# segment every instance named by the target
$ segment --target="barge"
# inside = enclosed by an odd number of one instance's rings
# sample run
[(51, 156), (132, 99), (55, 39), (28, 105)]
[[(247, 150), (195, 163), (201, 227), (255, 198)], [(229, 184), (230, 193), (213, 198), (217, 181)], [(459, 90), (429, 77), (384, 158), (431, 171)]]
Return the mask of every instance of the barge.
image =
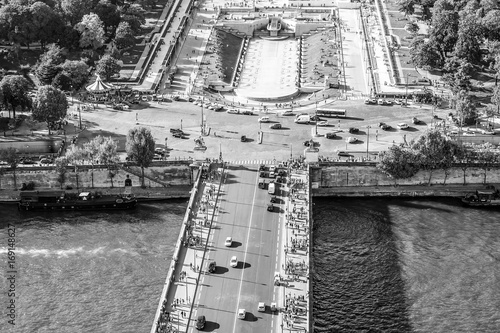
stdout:
[(463, 199), (462, 197), (462, 203), (467, 206), (488, 207), (500, 206), (500, 194), (498, 190), (493, 186), (488, 186), (484, 189), (480, 189), (475, 191), (471, 193), (467, 193)]
[(67, 193), (64, 191), (52, 191), (21, 191), (20, 198), (18, 205), (18, 210), (122, 210), (136, 208), (137, 200), (133, 195), (104, 195), (98, 192)]

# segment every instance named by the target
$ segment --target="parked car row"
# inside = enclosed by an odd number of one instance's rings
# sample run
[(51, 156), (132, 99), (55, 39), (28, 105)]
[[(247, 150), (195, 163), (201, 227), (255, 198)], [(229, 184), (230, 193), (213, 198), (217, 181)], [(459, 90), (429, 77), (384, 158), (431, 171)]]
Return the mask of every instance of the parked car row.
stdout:
[(397, 99), (392, 100), (382, 99), (378, 99), (370, 98), (365, 100), (365, 104), (370, 105), (380, 105), (391, 106), (395, 104), (404, 106), (408, 104), (407, 103), (405, 100)]

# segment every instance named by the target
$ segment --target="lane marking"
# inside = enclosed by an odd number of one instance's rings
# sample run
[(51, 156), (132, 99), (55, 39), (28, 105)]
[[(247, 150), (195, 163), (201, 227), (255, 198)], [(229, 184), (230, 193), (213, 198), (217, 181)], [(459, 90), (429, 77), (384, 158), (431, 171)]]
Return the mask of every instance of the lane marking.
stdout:
[[(256, 195), (258, 186), (258, 177), (256, 177), (255, 180), (254, 189), (254, 193), (252, 203), (252, 207), (251, 214), (249, 220), (249, 224), (246, 238), (245, 253), (244, 257), (243, 266), (246, 262), (246, 259), (248, 251), (249, 239), (249, 237), (251, 229), (251, 223), (253, 215), (255, 204)], [(239, 289), (237, 301), (237, 308), (237, 312), (239, 308), (241, 294), (243, 278), (244, 273), (244, 269), (242, 269), (240, 280), (240, 284)], [(232, 332), (235, 332), (236, 325), (237, 319), (235, 315), (234, 321), (233, 328)]]

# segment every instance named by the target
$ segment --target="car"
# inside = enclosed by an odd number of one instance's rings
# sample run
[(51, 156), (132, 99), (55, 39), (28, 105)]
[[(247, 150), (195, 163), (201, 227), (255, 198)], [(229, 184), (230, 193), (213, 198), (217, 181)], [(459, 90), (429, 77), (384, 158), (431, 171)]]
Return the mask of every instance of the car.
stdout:
[(313, 116), (310, 116), (310, 121), (313, 121), (320, 122), (324, 120), (319, 117), (320, 116), (315, 115), (311, 115)]
[(21, 158), (20, 163), (20, 164), (29, 165), (36, 164), (36, 163), (33, 159), (26, 157), (25, 158)]
[(328, 132), (330, 133), (326, 133), (325, 136), (327, 139), (333, 139), (337, 137), (337, 135), (333, 132)]
[(271, 125), (268, 127), (271, 129), (281, 129), (282, 127), (283, 126), (279, 123), (275, 123)]
[(383, 99), (378, 99), (377, 104), (380, 105), (385, 105), (385, 100)]
[(180, 100), (180, 96), (176, 95), (172, 97), (173, 101), (179, 101)]
[(385, 131), (392, 129), (392, 128), (391, 126), (387, 124), (382, 124), (384, 125), (380, 126), (382, 130), (386, 130)]
[(241, 141), (242, 142), (246, 142), (247, 140), (247, 138), (244, 134), (243, 137), (242, 135), (240, 139)]
[(237, 267), (238, 263), (238, 261), (237, 256), (232, 256), (230, 262), (230, 267)]
[(267, 205), (267, 211), (273, 212), (274, 211), (274, 207), (276, 207), (271, 203)]
[(281, 113), (283, 114), (280, 115), (285, 116), (290, 116), (294, 115), (293, 111), (289, 110), (287, 110)]
[(232, 245), (232, 236), (231, 238), (230, 236), (226, 238), (224, 245), (227, 247), (231, 247)]
[(178, 138), (183, 138), (184, 136), (184, 132), (180, 131), (181, 132), (176, 132), (172, 133), (173, 137)]
[(359, 140), (357, 138), (353, 137), (348, 137), (346, 140), (347, 143), (355, 143)]
[(384, 100), (384, 105), (392, 106), (393, 104), (393, 102), (389, 100)]
[(272, 302), (270, 305), (270, 309), (272, 313), (273, 312), (277, 311), (277, 306), (276, 302)]
[(224, 107), (220, 105), (218, 105), (214, 107), (214, 111), (216, 112), (223, 111), (224, 109)]
[(153, 161), (159, 161), (163, 160), (163, 156), (159, 154), (157, 154), (155, 153), (153, 157)]
[(43, 158), (39, 160), (39, 163), (42, 164), (51, 164), (52, 162), (53, 161), (49, 158)]
[(348, 157), (352, 156), (347, 152), (343, 151), (338, 151), (337, 154), (337, 156), (344, 156)]
[(495, 131), (487, 129), (483, 129), (482, 131), (481, 129), (481, 133), (485, 135), (495, 135)]
[(329, 125), (328, 121), (318, 121), (317, 124), (319, 126), (329, 126)]
[(416, 117), (413, 117), (412, 119), (412, 123), (415, 124), (420, 124), (423, 122)]
[(270, 202), (273, 203), (277, 203), (278, 201), (277, 197), (275, 196), (271, 196), (270, 198)]
[(274, 165), (270, 165), (269, 170), (271, 172), (275, 172), (276, 170), (276, 166)]
[(359, 131), (359, 129), (354, 127), (350, 127), (352, 128), (349, 128), (349, 133), (354, 134), (354, 133), (358, 133)]
[(258, 305), (258, 312), (264, 312), (266, 311), (266, 307), (265, 302), (259, 302)]
[(161, 148), (157, 147), (159, 148), (155, 148), (155, 154), (157, 154), (163, 156), (167, 153), (166, 152), (164, 148)]
[(170, 128), (170, 133), (180, 132), (184, 132), (180, 129), (174, 128)]
[(208, 268), (209, 273), (214, 273), (216, 269), (216, 262), (214, 261), (210, 261)]
[(259, 167), (259, 171), (265, 171), (266, 170), (266, 166), (263, 164), (262, 163)]
[(202, 329), (204, 328), (206, 323), (206, 319), (204, 315), (199, 315), (196, 322), (196, 328), (198, 329)]
[(375, 99), (365, 99), (364, 103), (368, 105), (372, 105), (377, 104), (377, 100)]
[(239, 309), (237, 315), (238, 319), (244, 320), (246, 316), (246, 310), (244, 309)]
[(248, 110), (246, 110), (241, 113), (244, 115), (253, 115), (253, 112)]
[(410, 126), (406, 123), (400, 123), (396, 126), (400, 129), (408, 129), (409, 127)]
[(238, 114), (240, 113), (238, 109), (231, 108), (233, 109), (229, 109), (227, 112), (227, 113), (234, 114)]
[(308, 141), (304, 141), (303, 144), (304, 146), (309, 147), (311, 146), (311, 142), (313, 147), (319, 146), (319, 142), (316, 142), (312, 140), (306, 140)]
[(266, 123), (270, 122), (270, 118), (266, 116), (259, 118), (258, 121), (260, 123)]

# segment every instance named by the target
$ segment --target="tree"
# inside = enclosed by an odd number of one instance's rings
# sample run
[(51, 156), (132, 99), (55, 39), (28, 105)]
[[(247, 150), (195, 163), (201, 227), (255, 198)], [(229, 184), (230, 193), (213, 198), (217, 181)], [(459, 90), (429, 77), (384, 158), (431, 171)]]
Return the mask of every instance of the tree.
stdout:
[(43, 2), (37, 1), (30, 6), (31, 16), (31, 25), (30, 25), (33, 29), (33, 40), (39, 40), (41, 44), (42, 48), (44, 48), (45, 43), (51, 40), (54, 32), (57, 27), (51, 23), (58, 20), (58, 16), (53, 9)]
[(494, 164), (498, 164), (500, 161), (500, 154), (493, 150), (495, 148), (491, 143), (487, 142), (487, 143), (476, 145), (476, 153), (477, 161), (480, 165), (480, 166), (483, 171), (483, 184), (486, 184), (487, 173)]
[(80, 60), (67, 60), (62, 64), (60, 66), (62, 72), (70, 78), (72, 87), (75, 90), (79, 90), (83, 88), (87, 81), (89, 76), (89, 67), (84, 61)]
[(104, 43), (104, 32), (103, 23), (97, 14), (91, 13), (83, 16), (83, 17), (80, 23), (76, 24), (75, 29), (81, 34), (80, 41), (80, 47), (85, 48), (90, 48), (95, 50), (101, 47)]
[(16, 44), (25, 43), (29, 46), (33, 29), (30, 22), (31, 20), (31, 13), (28, 6), (17, 4), (9, 4), (0, 8), (0, 37), (5, 38)]
[(460, 126), (467, 125), (474, 125), (478, 117), (477, 110), (470, 96), (470, 95), (464, 93), (459, 95), (456, 100), (455, 108), (460, 122)]
[(389, 147), (387, 151), (384, 151), (380, 154), (377, 168), (397, 182), (398, 179), (404, 179), (412, 177), (419, 171), (419, 166), (416, 159), (415, 152), (407, 146), (395, 145)]
[(411, 60), (417, 67), (426, 69), (439, 68), (443, 66), (444, 62), (444, 58), (442, 58), (439, 49), (433, 41), (427, 41), (422, 37), (416, 36), (412, 41), (410, 45), (410, 54)]
[[(23, 77), (19, 75), (9, 75), (2, 78), (0, 82), (0, 88), (2, 91), (3, 98), (2, 103), (8, 110), (9, 106), (12, 108), (14, 119), (16, 115), (15, 111), (18, 106), (21, 106), (23, 109), (31, 106), (31, 101), (27, 94), (29, 90), (29, 82)], [(10, 117), (10, 108), (9, 110), (9, 119)]]
[(470, 166), (472, 162), (476, 160), (476, 154), (474, 150), (474, 145), (469, 143), (463, 143), (462, 145), (458, 146), (457, 147), (455, 158), (460, 164), (460, 168), (462, 169), (463, 173), (463, 185), (466, 185), (466, 171)]
[(481, 20), (476, 13), (479, 5), (476, 1), (471, 1), (459, 12), (459, 22), (457, 39), (454, 51), (455, 56), (474, 64), (479, 62), (481, 56), (481, 52), (480, 48), (483, 40), (483, 26), (477, 22)]
[(64, 93), (58, 89), (49, 85), (39, 87), (39, 89), (34, 100), (33, 111), (33, 119), (40, 121), (46, 122), (48, 126), (50, 135), (51, 124), (59, 121), (66, 116), (68, 107), (67, 99)]
[(145, 187), (144, 174), (144, 168), (149, 167), (152, 161), (154, 156), (155, 142), (150, 130), (144, 127), (136, 127), (128, 131), (126, 143), (126, 149), (127, 155), (132, 161), (136, 162), (141, 169), (142, 175), (142, 187)]
[(52, 85), (58, 89), (64, 91), (71, 91), (72, 89), (72, 82), (70, 77), (64, 72), (59, 72), (54, 78), (52, 82)]
[(55, 159), (55, 170), (57, 174), (58, 175), (57, 180), (60, 185), (61, 190), (66, 180), (67, 171), (68, 161), (67, 157), (62, 156)]
[(437, 46), (442, 59), (445, 59), (447, 54), (453, 52), (457, 40), (459, 16), (453, 2), (449, 0), (437, 0), (434, 5), (431, 27), (429, 31), (429, 40), (433, 45)]
[(72, 164), (74, 166), (74, 170), (76, 181), (77, 191), (79, 187), (78, 166), (83, 165), (85, 160), (85, 155), (83, 149), (82, 149), (74, 144), (73, 144), (71, 145), (70, 145), (66, 152), (66, 156), (68, 163), (68, 164)]
[(79, 22), (80, 22), (84, 15), (89, 14), (93, 6), (93, 0), (60, 0), (60, 5), (63, 13), (66, 19), (70, 24), (71, 26), (75, 26)]
[(17, 185), (16, 172), (18, 165), (20, 161), (20, 158), (16, 149), (10, 147), (4, 150), (0, 150), (0, 160), (2, 160), (6, 162), (13, 171), (14, 181), (14, 189), (17, 189)]
[(129, 5), (127, 4), (121, 8), (122, 15), (121, 22), (125, 22), (129, 23), (131, 29), (137, 34), (141, 31), (141, 25), (145, 25), (145, 11), (140, 4), (133, 4)]
[(46, 51), (41, 57), (36, 67), (35, 72), (36, 77), (40, 80), (40, 82), (46, 85), (51, 84), (53, 80), (59, 72), (60, 70), (58, 66), (64, 62), (66, 56), (66, 52), (56, 44), (49, 44)]
[(429, 130), (418, 138), (417, 140), (410, 143), (410, 147), (415, 151), (417, 158), (418, 164), (422, 170), (428, 171), (429, 173), (428, 185), (430, 185), (433, 171), (442, 167), (446, 163), (446, 159), (451, 155), (447, 151), (450, 147), (445, 136), (437, 130)]
[(135, 37), (133, 32), (131, 28), (130, 27), (129, 23), (125, 22), (121, 22), (116, 30), (114, 42), (118, 49), (122, 50), (123, 49), (127, 49), (133, 47), (135, 44)]
[(116, 165), (119, 161), (117, 153), (117, 143), (110, 137), (105, 137), (100, 136), (96, 137), (98, 148), (98, 153), (97, 158), (101, 164), (106, 164), (111, 183), (111, 187), (114, 186), (113, 182), (113, 178), (115, 175)]
[(413, 22), (410, 22), (405, 25), (405, 30), (411, 34), (413, 35), (417, 35), (417, 34), (420, 29), (419, 25), (417, 23)]
[(118, 74), (120, 70), (120, 66), (118, 63), (117, 59), (114, 58), (109, 55), (104, 55), (99, 61), (96, 66), (96, 74), (100, 76), (105, 78), (106, 81), (109, 81), (113, 75)]
[(117, 6), (113, 4), (107, 0), (100, 0), (94, 9), (94, 13), (96, 13), (99, 17), (103, 23), (104, 27), (104, 31), (112, 35), (114, 30), (120, 22), (120, 14), (117, 9)]

